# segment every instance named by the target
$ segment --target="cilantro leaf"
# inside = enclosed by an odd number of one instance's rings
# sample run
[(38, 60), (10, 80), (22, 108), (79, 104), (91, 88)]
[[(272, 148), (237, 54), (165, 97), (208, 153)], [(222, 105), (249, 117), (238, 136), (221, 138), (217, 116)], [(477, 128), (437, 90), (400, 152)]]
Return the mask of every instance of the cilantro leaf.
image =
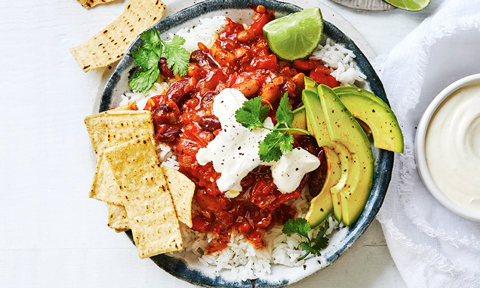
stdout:
[(321, 227), (316, 237), (314, 245), (311, 247), (316, 250), (317, 250), (316, 254), (320, 256), (320, 252), (319, 251), (327, 247), (329, 242), (329, 240), (325, 235), (325, 234), (329, 227), (329, 223), (327, 220), (322, 228)]
[(182, 46), (185, 42), (186, 40), (182, 37), (178, 35), (174, 35), (173, 39), (169, 42), (167, 43), (171, 46), (174, 47), (178, 47)]
[(130, 74), (129, 81), (129, 86), (136, 92), (148, 92), (157, 80), (160, 74), (158, 63), (164, 52), (166, 57), (169, 68), (173, 68), (173, 73), (182, 76), (187, 75), (190, 55), (184, 48), (181, 48), (185, 41), (182, 37), (176, 35), (171, 42), (165, 42), (161, 40), (159, 31), (155, 28), (146, 31), (141, 34), (142, 43), (132, 52), (133, 61), (140, 67), (135, 68)]
[(306, 219), (301, 218), (298, 218), (294, 219), (290, 219), (285, 223), (283, 228), (282, 231), (284, 234), (293, 234), (297, 233), (305, 237), (308, 237), (308, 234), (311, 230), (310, 224), (308, 223)]
[(319, 237), (317, 236), (315, 243), (312, 247), (316, 252), (317, 255), (320, 256), (320, 250), (321, 250), (325, 249), (328, 245), (329, 243), (329, 239), (325, 237)]
[(141, 34), (142, 44), (135, 49), (132, 53), (133, 61), (139, 66), (130, 71), (129, 80), (129, 85), (134, 92), (140, 92), (145, 93), (150, 89), (157, 80), (160, 74), (158, 63), (162, 54), (163, 48), (158, 30), (155, 28), (146, 31)]
[(160, 59), (160, 57), (157, 52), (153, 50), (143, 49), (139, 48), (141, 49), (136, 49), (132, 52), (132, 56), (136, 64), (143, 68), (147, 70), (152, 68), (155, 66), (157, 66)]
[(134, 68), (134, 70), (130, 72), (129, 86), (131, 87), (134, 92), (146, 93), (152, 87), (153, 83), (155, 83), (159, 76), (159, 71), (158, 67), (147, 70), (145, 70), (140, 67)]
[(302, 260), (310, 254), (310, 253), (319, 256), (321, 255), (321, 250), (328, 246), (329, 239), (325, 235), (325, 234), (329, 227), (328, 222), (326, 222), (324, 226), (320, 228), (316, 238), (312, 246), (312, 241), (308, 234), (312, 230), (310, 225), (306, 219), (301, 218), (289, 219), (284, 225), (282, 232), (285, 234), (299, 234), (308, 240), (299, 244), (302, 249), (307, 252), (302, 256), (297, 259), (298, 261)]
[(263, 123), (268, 115), (269, 107), (268, 105), (262, 105), (261, 103), (262, 97), (256, 97), (244, 102), (242, 107), (235, 112), (235, 119), (245, 127), (249, 129), (254, 129), (259, 127), (263, 127)]
[(294, 117), (294, 115), (291, 109), (288, 96), (288, 93), (285, 93), (281, 99), (276, 114), (276, 119), (277, 123), (283, 124), (288, 127), (290, 127), (293, 121)]
[(280, 159), (282, 155), (287, 153), (293, 149), (293, 145), (294, 140), (293, 136), (289, 133), (283, 133), (277, 130), (274, 130), (266, 136), (264, 140), (260, 143), (259, 148), (259, 152), (260, 160), (265, 162), (276, 161)]
[[(309, 252), (309, 253), (316, 254), (317, 251), (310, 246), (307, 242), (301, 242), (300, 245), (301, 248)], [(308, 256), (308, 253), (307, 254)]]
[(185, 39), (177, 35), (176, 34), (170, 42), (166, 42), (162, 41), (165, 51), (165, 55), (167, 59), (168, 68), (172, 68), (174, 74), (178, 74), (181, 76), (187, 75), (190, 55), (185, 48), (181, 47), (185, 42)]
[(282, 141), (283, 133), (276, 130), (269, 133), (259, 145), (259, 152), (260, 160), (266, 162), (274, 161), (278, 161), (282, 156), (282, 152), (280, 148)]
[(161, 51), (159, 56), (161, 56), (163, 49), (162, 45), (162, 41), (160, 38), (160, 34), (158, 30), (154, 27), (152, 28), (154, 29), (148, 30), (146, 31), (141, 34), (141, 37), (143, 41), (141, 47), (142, 48), (148, 50), (157, 50)]
[(286, 154), (294, 149), (293, 148), (294, 138), (292, 134), (288, 133), (283, 133), (282, 136), (280, 144), (279, 142), (279, 147), (282, 153), (285, 154)]

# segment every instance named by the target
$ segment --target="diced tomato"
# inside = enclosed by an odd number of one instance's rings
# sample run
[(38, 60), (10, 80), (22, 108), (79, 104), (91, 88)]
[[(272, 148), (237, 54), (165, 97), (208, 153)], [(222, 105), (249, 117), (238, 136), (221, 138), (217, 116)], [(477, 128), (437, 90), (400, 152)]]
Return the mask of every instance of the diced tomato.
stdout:
[(192, 218), (192, 229), (199, 232), (203, 233), (210, 232), (212, 227), (211, 223), (199, 215), (197, 215)]
[(305, 71), (309, 70), (313, 70), (322, 65), (320, 63), (318, 60), (310, 59), (306, 59), (308, 60), (295, 60), (293, 63), (293, 67), (299, 70)]
[(329, 71), (327, 72), (325, 71), (326, 67), (322, 68), (318, 68), (310, 72), (310, 73), (309, 77), (313, 80), (318, 84), (324, 84), (332, 88), (339, 86), (339, 82), (333, 77), (330, 75)]

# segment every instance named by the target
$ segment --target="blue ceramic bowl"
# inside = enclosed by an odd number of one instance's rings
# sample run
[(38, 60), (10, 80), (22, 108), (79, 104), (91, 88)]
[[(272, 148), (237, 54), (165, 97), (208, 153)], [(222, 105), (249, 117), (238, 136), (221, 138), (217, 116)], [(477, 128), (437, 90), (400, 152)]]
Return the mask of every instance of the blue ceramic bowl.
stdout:
[[(353, 226), (343, 228), (333, 234), (328, 247), (323, 251), (321, 257), (310, 257), (302, 267), (291, 268), (273, 264), (271, 275), (266, 275), (260, 279), (245, 281), (232, 280), (228, 272), (216, 275), (196, 264), (188, 263), (183, 259), (163, 254), (151, 258), (157, 265), (169, 273), (193, 284), (209, 287), (281, 287), (298, 281), (331, 264), (362, 235), (374, 219), (384, 199), (391, 176), (394, 156), (392, 152), (374, 149), (375, 171), (372, 191), (365, 208), (359, 219)], [(198, 23), (198, 18), (212, 17), (216, 15), (228, 16), (234, 20), (247, 22), (254, 13), (247, 4), (261, 5), (274, 10), (277, 16), (284, 15), (300, 11), (300, 7), (291, 4), (268, 0), (210, 0), (196, 4), (160, 21), (154, 26), (162, 33), (172, 33), (184, 27), (190, 27)], [(124, 92), (130, 90), (128, 86), (128, 73), (134, 64), (130, 54), (140, 42), (139, 38), (132, 45), (118, 65), (107, 83), (102, 96), (100, 106), (100, 112), (117, 107)], [(382, 84), (368, 60), (351, 39), (329, 22), (325, 21), (324, 26), (324, 35), (354, 52), (356, 56), (356, 62), (361, 71), (367, 76), (367, 84), (374, 93), (388, 103)], [(131, 233), (127, 233), (131, 239)]]

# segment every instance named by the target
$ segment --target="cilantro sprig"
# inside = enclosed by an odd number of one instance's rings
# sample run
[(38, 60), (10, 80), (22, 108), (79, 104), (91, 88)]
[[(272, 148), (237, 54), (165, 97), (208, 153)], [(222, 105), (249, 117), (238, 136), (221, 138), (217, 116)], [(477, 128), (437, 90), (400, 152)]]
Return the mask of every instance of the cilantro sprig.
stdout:
[(324, 226), (320, 228), (315, 239), (311, 239), (308, 234), (312, 229), (310, 225), (306, 219), (301, 218), (289, 219), (284, 225), (282, 232), (289, 235), (294, 234), (298, 234), (308, 239), (307, 241), (301, 242), (300, 245), (301, 248), (307, 252), (301, 257), (297, 259), (298, 261), (302, 260), (307, 257), (310, 253), (314, 255), (320, 256), (322, 250), (328, 246), (329, 239), (327, 238), (325, 234), (329, 227), (328, 221), (326, 221)]
[(262, 128), (272, 130), (259, 145), (259, 152), (260, 160), (265, 162), (278, 161), (281, 157), (283, 155), (293, 150), (294, 139), (292, 134), (286, 132), (291, 131), (298, 131), (309, 134), (307, 130), (292, 127), (294, 116), (289, 103), (288, 93), (285, 93), (281, 99), (276, 114), (277, 125), (272, 129), (264, 126), (263, 123), (268, 115), (269, 110), (269, 106), (261, 104), (262, 97), (256, 97), (244, 102), (243, 106), (235, 112), (236, 120), (248, 129)]
[(144, 93), (151, 89), (153, 85), (157, 80), (160, 74), (160, 70), (158, 64), (163, 53), (164, 53), (167, 60), (168, 67), (172, 69), (174, 74), (179, 74), (181, 77), (187, 74), (189, 63), (189, 54), (185, 49), (181, 47), (185, 42), (185, 39), (177, 35), (173, 37), (172, 41), (168, 42), (161, 40), (159, 31), (155, 28), (146, 31), (141, 34), (142, 44), (132, 52), (132, 57), (134, 61), (138, 66), (130, 71), (129, 80), (129, 85), (134, 92), (140, 92)]

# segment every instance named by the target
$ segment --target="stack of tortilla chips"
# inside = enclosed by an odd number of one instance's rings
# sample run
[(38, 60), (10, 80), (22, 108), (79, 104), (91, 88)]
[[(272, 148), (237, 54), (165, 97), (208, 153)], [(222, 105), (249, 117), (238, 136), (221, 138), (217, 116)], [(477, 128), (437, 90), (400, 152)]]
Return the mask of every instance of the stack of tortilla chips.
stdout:
[(153, 139), (153, 125), (150, 111), (127, 110), (129, 108), (120, 108), (87, 117), (85, 121), (97, 159), (97, 167), (89, 197), (108, 203), (109, 209), (108, 226), (119, 232), (131, 229), (140, 259), (171, 251), (181, 250), (183, 246), (178, 220), (184, 222), (187, 226), (192, 227), (191, 213), (191, 204), (195, 187), (194, 183), (177, 171), (169, 168), (161, 167), (155, 149), (155, 143)]

